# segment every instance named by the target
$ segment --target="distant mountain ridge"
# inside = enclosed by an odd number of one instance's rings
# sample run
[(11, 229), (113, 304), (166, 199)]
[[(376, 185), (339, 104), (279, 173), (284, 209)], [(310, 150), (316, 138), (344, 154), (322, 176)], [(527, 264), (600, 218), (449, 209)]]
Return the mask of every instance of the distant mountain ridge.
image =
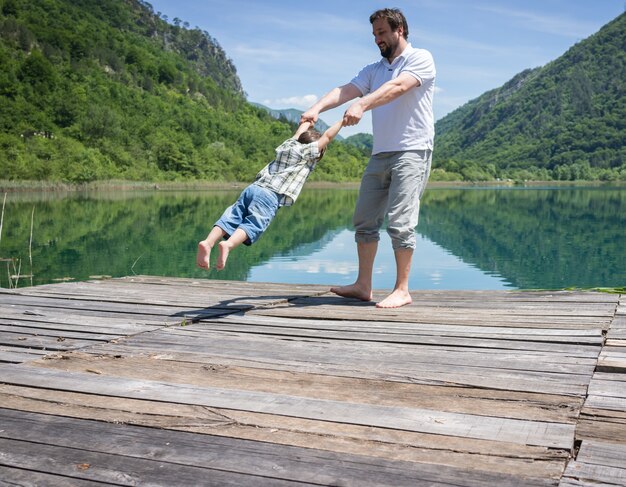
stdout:
[[(354, 146), (368, 154), (371, 153), (373, 145), (373, 138), (372, 134), (364, 133), (358, 133), (344, 138), (340, 135), (337, 136), (337, 140), (343, 141), (347, 144)], [(286, 109), (273, 109), (258, 103), (251, 103), (254, 105), (266, 111), (274, 118), (279, 120), (283, 119), (291, 123), (298, 124), (303, 111), (292, 108)], [(320, 118), (315, 125), (315, 127), (318, 131), (323, 132), (330, 126)]]
[(434, 178), (492, 179), (497, 178), (532, 179), (626, 179), (626, 14), (622, 14), (593, 35), (575, 45), (559, 58), (540, 68), (524, 70), (501, 87), (487, 92), (437, 121), (434, 157)]
[[(294, 108), (280, 109), (274, 109), (258, 103), (251, 102), (251, 104), (266, 111), (272, 117), (278, 120), (284, 120), (292, 124), (299, 124), (303, 111)], [(320, 117), (315, 124), (315, 129), (322, 133), (328, 129), (329, 125), (323, 120)], [(343, 136), (338, 135), (335, 140), (343, 140)]]

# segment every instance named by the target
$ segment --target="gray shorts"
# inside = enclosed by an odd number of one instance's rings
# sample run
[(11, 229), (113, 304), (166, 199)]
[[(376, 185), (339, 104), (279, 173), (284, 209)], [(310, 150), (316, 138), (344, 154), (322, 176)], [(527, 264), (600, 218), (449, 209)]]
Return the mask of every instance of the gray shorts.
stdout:
[(387, 229), (394, 250), (402, 248), (414, 249), (416, 245), (415, 228), (418, 222), (420, 199), (426, 186), (431, 166), (432, 150), (419, 150), (381, 153), (371, 156), (362, 178), (359, 195), (353, 218), (356, 242), (366, 243), (380, 240), (379, 231), (383, 224), (386, 215), (388, 219)]

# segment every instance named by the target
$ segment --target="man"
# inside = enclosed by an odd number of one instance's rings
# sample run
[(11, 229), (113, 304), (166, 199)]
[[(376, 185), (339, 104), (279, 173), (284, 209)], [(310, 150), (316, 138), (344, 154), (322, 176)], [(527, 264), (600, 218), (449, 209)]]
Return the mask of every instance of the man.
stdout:
[(371, 157), (364, 173), (353, 218), (359, 263), (358, 277), (353, 284), (330, 289), (337, 295), (368, 301), (372, 299), (372, 276), (374, 260), (378, 248), (379, 232), (386, 214), (388, 219), (387, 231), (391, 238), (396, 264), (396, 282), (392, 293), (375, 306), (381, 308), (394, 308), (412, 303), (408, 287), (409, 276), (416, 239), (414, 229), (418, 222), (419, 203), (429, 175), (433, 147), (434, 127), (432, 104), (434, 90), (435, 68), (431, 54), (426, 50), (413, 48), (408, 41), (408, 25), (402, 12), (397, 9), (381, 9), (370, 15), (374, 38), (382, 56), (380, 61), (367, 66), (349, 83), (331, 90), (302, 115), (302, 120), (316, 121), (320, 113), (357, 98), (345, 111), (343, 119), (344, 125), (357, 125), (366, 110), (372, 110), (374, 144)]

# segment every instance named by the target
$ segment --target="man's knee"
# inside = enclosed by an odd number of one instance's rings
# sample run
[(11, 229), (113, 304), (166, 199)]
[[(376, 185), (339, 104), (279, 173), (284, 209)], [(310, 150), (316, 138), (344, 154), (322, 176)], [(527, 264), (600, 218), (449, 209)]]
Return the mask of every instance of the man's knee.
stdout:
[(365, 243), (378, 242), (380, 239), (380, 234), (378, 230), (362, 230), (356, 229), (355, 234), (355, 242), (360, 243)]
[(387, 231), (392, 243), (392, 247), (394, 251), (401, 249), (414, 250), (416, 246), (416, 240), (414, 228), (400, 227), (388, 226)]

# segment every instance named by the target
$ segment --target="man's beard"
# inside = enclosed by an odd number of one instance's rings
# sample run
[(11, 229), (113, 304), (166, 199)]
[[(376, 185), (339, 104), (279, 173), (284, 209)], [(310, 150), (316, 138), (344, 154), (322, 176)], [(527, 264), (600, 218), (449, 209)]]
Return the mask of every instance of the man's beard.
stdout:
[(395, 43), (395, 45), (391, 45), (385, 42), (382, 48), (379, 45), (380, 52), (382, 57), (387, 58), (391, 57), (391, 56), (394, 52), (398, 44), (399, 43)]

